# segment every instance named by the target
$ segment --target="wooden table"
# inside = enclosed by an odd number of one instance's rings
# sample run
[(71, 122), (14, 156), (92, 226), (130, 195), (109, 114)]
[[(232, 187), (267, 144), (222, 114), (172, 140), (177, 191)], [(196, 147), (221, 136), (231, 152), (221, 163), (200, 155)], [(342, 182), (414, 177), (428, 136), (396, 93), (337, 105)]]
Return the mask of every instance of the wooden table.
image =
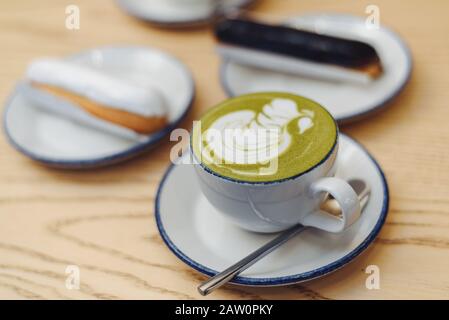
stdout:
[[(195, 287), (203, 277), (179, 261), (164, 245), (157, 231), (153, 217), (154, 194), (163, 173), (169, 163), (170, 143), (168, 139), (156, 150), (130, 162), (99, 170), (76, 172), (47, 169), (16, 152), (1, 135), (0, 142), (0, 298), (167, 299), (200, 299)], [(342, 127), (342, 131), (361, 141), (372, 153), (384, 168), (391, 188), (391, 201), (388, 219), (375, 244), (353, 263), (325, 278), (298, 285), (278, 288), (258, 288), (226, 287), (209, 298), (340, 299), (449, 298), (449, 53), (448, 22), (449, 2), (444, 0), (423, 1), (375, 0), (380, 9), (381, 22), (402, 34), (413, 52), (415, 68), (410, 84), (390, 108), (371, 118), (353, 125)], [(110, 0), (75, 0), (81, 11), (81, 29), (73, 32), (65, 28), (65, 3), (57, 0), (25, 1), (1, 1), (0, 8), (0, 39), (1, 47), (0, 96), (4, 101), (32, 58), (43, 56), (60, 56), (97, 46), (115, 44), (151, 45), (167, 50), (182, 59), (192, 70), (197, 84), (197, 97), (193, 110), (183, 124), (185, 128), (204, 110), (225, 98), (217, 77), (219, 60), (214, 52), (212, 35), (205, 29), (180, 31), (157, 29), (127, 16)], [(364, 16), (366, 1), (264, 0), (254, 10), (279, 20), (289, 15), (313, 11), (343, 12)], [(366, 266), (379, 265), (381, 275), (380, 290), (369, 290), (365, 288)], [(66, 268), (69, 264), (79, 266), (81, 274), (80, 290), (66, 290)]]

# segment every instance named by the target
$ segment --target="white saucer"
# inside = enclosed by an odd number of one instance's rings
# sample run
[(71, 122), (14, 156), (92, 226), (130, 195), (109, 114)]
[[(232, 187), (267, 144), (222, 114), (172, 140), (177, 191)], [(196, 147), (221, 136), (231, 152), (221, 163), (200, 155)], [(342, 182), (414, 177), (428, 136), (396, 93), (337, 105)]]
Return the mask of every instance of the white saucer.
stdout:
[[(117, 0), (118, 5), (128, 13), (136, 17), (151, 23), (167, 27), (172, 27), (193, 26), (203, 24), (209, 22), (213, 14), (213, 4), (206, 4), (204, 0), (121, 0)], [(223, 1), (224, 10), (231, 10), (234, 8), (242, 8), (251, 5), (255, 0), (227, 0)]]
[(66, 168), (84, 168), (102, 166), (125, 160), (151, 148), (177, 125), (186, 114), (193, 102), (195, 89), (193, 80), (189, 71), (182, 62), (171, 56), (158, 50), (144, 47), (104, 47), (83, 52), (66, 58), (76, 63), (88, 65), (144, 86), (154, 86), (160, 90), (164, 96), (169, 108), (169, 125), (162, 130), (149, 136), (144, 142), (130, 140), (93, 129), (34, 107), (23, 95), (19, 84), (6, 103), (4, 118), (4, 128), (9, 141), (19, 151), (31, 158), (47, 165)]
[[(342, 234), (333, 234), (311, 229), (305, 231), (260, 261), (237, 277), (232, 282), (237, 284), (257, 286), (269, 286), (290, 284), (321, 277), (342, 267), (357, 257), (373, 242), (383, 225), (388, 211), (389, 196), (387, 183), (380, 167), (368, 152), (358, 143), (347, 136), (341, 134), (337, 176), (347, 179), (356, 178), (364, 179), (372, 189), (370, 200), (360, 219)], [(172, 165), (167, 171), (160, 185), (156, 199), (155, 210), (157, 225), (164, 242), (177, 257), (193, 268), (209, 276), (223, 270), (272, 239), (276, 235), (252, 233), (245, 231), (229, 222), (207, 201), (200, 191), (192, 165)]]
[(309, 14), (289, 20), (286, 24), (297, 26), (301, 29), (363, 41), (374, 46), (379, 54), (384, 70), (383, 74), (377, 79), (366, 85), (345, 82), (333, 82), (308, 78), (276, 72), (239, 64), (231, 61), (224, 61), (221, 70), (221, 82), (227, 94), (231, 96), (263, 91), (285, 91), (295, 93), (313, 99), (327, 108), (339, 123), (355, 121), (386, 105), (401, 92), (410, 78), (412, 67), (412, 61), (410, 51), (399, 35), (387, 28), (382, 26), (378, 29), (367, 29), (364, 18), (338, 14)]

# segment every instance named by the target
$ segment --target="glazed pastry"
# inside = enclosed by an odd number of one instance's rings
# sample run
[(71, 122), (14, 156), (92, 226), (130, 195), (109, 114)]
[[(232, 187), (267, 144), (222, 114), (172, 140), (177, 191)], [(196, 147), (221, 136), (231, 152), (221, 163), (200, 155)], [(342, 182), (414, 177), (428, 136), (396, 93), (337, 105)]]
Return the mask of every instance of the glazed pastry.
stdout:
[[(149, 134), (160, 130), (167, 125), (167, 112), (165, 102), (162, 96), (155, 88), (143, 88), (87, 67), (62, 60), (48, 59), (42, 59), (34, 62), (29, 66), (26, 76), (33, 88), (54, 96), (82, 109), (91, 116), (100, 120), (134, 131), (139, 134)], [(73, 115), (72, 111), (67, 113)]]
[(19, 84), (17, 90), (30, 102), (32, 106), (54, 115), (58, 116), (91, 128), (122, 138), (133, 141), (144, 142), (148, 140), (149, 135), (140, 134), (135, 131), (122, 126), (117, 125), (109, 121), (93, 116), (82, 108), (70, 101), (59, 97), (44, 90), (39, 89), (31, 84), (30, 82), (24, 82)]
[(379, 76), (383, 72), (379, 56), (373, 47), (363, 42), (323, 35), (286, 26), (269, 25), (249, 20), (235, 19), (223, 19), (215, 24), (215, 34), (220, 44), (218, 48), (219, 53), (228, 59), (244, 64), (267, 69), (272, 69), (283, 72), (333, 80), (361, 81), (366, 82)]

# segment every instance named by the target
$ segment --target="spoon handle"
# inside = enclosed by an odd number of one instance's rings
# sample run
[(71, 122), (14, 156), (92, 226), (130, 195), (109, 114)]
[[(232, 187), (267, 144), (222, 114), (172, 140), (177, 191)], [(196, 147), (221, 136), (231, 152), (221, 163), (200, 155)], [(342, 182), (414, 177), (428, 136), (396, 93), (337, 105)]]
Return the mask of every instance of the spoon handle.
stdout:
[(228, 282), (237, 275), (248, 268), (261, 259), (302, 231), (307, 228), (304, 226), (299, 224), (283, 232), (278, 236), (243, 259), (202, 283), (198, 288), (199, 293), (204, 296)]

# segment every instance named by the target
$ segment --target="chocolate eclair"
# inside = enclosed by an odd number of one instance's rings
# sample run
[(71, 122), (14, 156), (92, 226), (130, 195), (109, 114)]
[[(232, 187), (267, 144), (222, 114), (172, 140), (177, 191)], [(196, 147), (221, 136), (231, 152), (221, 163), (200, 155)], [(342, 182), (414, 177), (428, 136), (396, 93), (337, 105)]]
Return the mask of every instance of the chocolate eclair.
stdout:
[(323, 77), (335, 80), (363, 80), (367, 78), (375, 78), (382, 73), (381, 61), (375, 49), (370, 45), (360, 41), (319, 34), (283, 25), (273, 25), (245, 19), (222, 19), (215, 22), (214, 33), (220, 44), (219, 51), (224, 57), (242, 63), (268, 69), (291, 73), (317, 77)]

